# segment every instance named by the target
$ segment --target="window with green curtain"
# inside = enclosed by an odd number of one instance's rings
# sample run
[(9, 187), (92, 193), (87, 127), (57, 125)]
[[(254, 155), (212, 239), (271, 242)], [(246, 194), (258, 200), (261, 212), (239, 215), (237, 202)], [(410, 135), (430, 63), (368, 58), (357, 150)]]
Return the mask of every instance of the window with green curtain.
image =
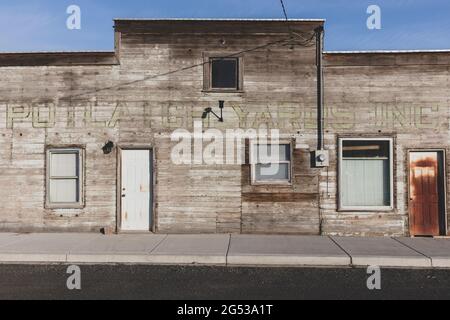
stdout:
[(392, 202), (391, 195), (391, 140), (342, 140), (341, 161), (341, 169), (340, 198), (342, 207), (356, 208), (361, 207), (390, 207)]

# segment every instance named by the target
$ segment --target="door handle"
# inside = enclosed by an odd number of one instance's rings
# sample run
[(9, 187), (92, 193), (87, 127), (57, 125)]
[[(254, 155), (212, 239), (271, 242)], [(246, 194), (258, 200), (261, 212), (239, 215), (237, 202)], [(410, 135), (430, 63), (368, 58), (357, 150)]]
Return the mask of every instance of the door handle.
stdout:
[(124, 194), (123, 193), (122, 198), (125, 198), (127, 196)]

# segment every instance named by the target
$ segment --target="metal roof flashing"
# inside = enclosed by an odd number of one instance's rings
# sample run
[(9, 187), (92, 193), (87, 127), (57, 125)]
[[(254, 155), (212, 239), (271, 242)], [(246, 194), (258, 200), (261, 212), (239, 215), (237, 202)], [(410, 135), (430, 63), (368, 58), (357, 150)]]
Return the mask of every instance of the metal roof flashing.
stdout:
[(438, 49), (434, 50), (378, 50), (356, 51), (326, 51), (323, 53), (328, 54), (398, 54), (419, 53), (450, 53), (450, 49)]
[[(198, 22), (205, 21), (215, 21), (224, 22), (229, 21), (234, 22), (232, 21), (253, 22), (285, 22), (287, 20), (278, 18), (270, 19), (236, 18), (114, 18), (113, 21), (157, 21), (200, 21)], [(290, 22), (325, 22), (327, 19), (289, 19)]]

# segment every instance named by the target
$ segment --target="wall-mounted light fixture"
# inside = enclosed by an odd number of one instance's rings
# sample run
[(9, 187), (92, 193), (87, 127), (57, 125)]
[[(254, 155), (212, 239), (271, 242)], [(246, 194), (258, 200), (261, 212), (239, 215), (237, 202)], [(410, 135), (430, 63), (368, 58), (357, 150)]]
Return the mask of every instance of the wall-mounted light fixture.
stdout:
[(114, 144), (112, 141), (108, 141), (102, 148), (104, 154), (106, 155), (111, 153), (115, 145)]
[(220, 122), (224, 122), (223, 113), (224, 105), (224, 101), (221, 100), (220, 102), (219, 100), (220, 116), (215, 113), (212, 109), (213, 108), (206, 108), (203, 113), (202, 118), (202, 119), (206, 119), (210, 113), (214, 115), (218, 120)]

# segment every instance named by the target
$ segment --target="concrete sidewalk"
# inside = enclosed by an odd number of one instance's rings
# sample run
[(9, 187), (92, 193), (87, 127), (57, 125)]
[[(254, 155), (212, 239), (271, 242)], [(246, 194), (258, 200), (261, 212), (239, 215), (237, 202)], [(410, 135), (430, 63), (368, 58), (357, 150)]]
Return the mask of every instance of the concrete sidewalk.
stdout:
[(0, 263), (52, 263), (97, 264), (122, 263), (129, 264), (180, 264), (184, 265), (195, 264), (203, 265), (254, 266), (363, 266), (372, 265), (390, 267), (450, 268), (450, 240), (445, 239), (411, 238), (359, 238), (304, 236), (226, 235), (183, 235), (127, 234), (106, 236), (98, 234), (24, 234), (0, 233)]

